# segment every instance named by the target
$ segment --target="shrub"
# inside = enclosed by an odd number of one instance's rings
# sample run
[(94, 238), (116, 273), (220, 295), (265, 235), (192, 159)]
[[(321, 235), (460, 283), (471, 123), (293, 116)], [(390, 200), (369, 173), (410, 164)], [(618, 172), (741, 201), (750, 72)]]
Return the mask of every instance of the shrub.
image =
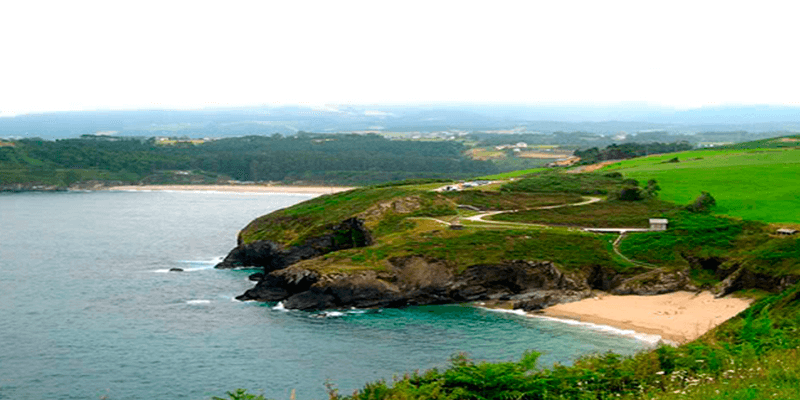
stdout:
[(644, 197), (641, 190), (637, 187), (625, 187), (620, 190), (618, 196), (619, 200), (624, 201), (638, 201), (643, 199)]
[(702, 212), (709, 212), (716, 203), (715, 199), (712, 197), (710, 193), (703, 191), (701, 195), (691, 204), (686, 207), (686, 210), (697, 213)]

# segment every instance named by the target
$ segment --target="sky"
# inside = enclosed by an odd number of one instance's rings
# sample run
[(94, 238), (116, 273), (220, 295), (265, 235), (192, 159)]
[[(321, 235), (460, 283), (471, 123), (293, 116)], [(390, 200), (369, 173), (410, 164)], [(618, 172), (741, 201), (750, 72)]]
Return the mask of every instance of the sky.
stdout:
[(798, 70), (796, 7), (791, 2), (747, 1), (318, 1), (25, 1), (0, 1), (0, 115), (74, 110), (230, 107), (234, 106), (427, 104), (434, 103), (608, 104), (638, 102), (681, 109), (720, 105), (761, 104), (800, 106), (800, 81)]

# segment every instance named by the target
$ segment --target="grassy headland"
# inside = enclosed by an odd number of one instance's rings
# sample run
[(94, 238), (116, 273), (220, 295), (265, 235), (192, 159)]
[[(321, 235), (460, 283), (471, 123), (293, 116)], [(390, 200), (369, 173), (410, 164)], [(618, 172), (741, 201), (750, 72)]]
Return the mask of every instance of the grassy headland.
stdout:
[[(371, 187), (320, 197), (257, 219), (239, 234), (244, 243), (268, 238), (289, 246), (322, 232), (343, 219), (356, 217), (364, 220), (375, 241), (369, 246), (338, 251), (300, 262), (304, 267), (324, 273), (346, 274), (365, 270), (390, 271), (392, 259), (416, 256), (448, 266), (457, 274), (472, 266), (519, 260), (551, 260), (564, 272), (609, 271), (621, 280), (660, 271), (679, 271), (687, 275), (695, 287), (760, 298), (751, 308), (694, 341), (675, 348), (666, 346), (630, 357), (608, 354), (583, 357), (571, 366), (536, 366), (537, 353), (531, 351), (516, 362), (484, 363), (457, 355), (448, 369), (409, 374), (391, 383), (374, 381), (349, 397), (331, 391), (331, 398), (364, 399), (720, 399), (800, 398), (800, 364), (796, 361), (800, 344), (800, 285), (794, 284), (800, 278), (800, 238), (779, 236), (768, 222), (800, 223), (800, 202), (791, 194), (800, 164), (800, 151), (786, 146), (791, 140), (771, 140), (782, 148), (749, 148), (693, 151), (628, 160), (594, 173), (568, 175), (550, 171), (527, 172), (519, 179), (489, 191), (478, 189), (453, 193), (432, 192), (440, 183)], [(628, 234), (614, 249), (616, 235), (588, 233), (573, 227), (643, 227), (653, 218), (669, 218), (669, 230)], [(717, 207), (705, 212), (685, 207), (703, 191), (711, 192), (717, 200)], [(491, 218), (511, 225), (466, 221), (462, 219), (491, 210), (506, 210)], [(602, 197), (601, 202), (569, 207), (585, 196)], [(452, 230), (449, 223), (461, 220), (464, 225)], [(561, 202), (565, 207), (544, 208)]]

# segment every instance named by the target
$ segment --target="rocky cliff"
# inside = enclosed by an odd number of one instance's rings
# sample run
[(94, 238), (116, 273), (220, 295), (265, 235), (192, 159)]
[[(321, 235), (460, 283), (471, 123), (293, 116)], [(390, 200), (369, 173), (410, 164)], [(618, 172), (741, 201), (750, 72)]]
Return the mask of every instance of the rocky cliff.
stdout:
[(562, 272), (551, 262), (512, 261), (503, 264), (471, 266), (461, 273), (455, 273), (453, 266), (437, 260), (429, 260), (417, 257), (391, 259), (392, 270), (382, 272), (364, 271), (353, 273), (332, 273), (324, 274), (295, 265), (266, 274), (254, 288), (239, 296), (239, 300), (282, 301), (286, 308), (308, 310), (354, 307), (360, 308), (452, 303), (491, 299), (512, 300), (519, 304), (519, 308), (534, 309), (566, 299), (578, 299), (588, 296), (591, 288), (582, 276), (569, 275)]
[(326, 234), (307, 239), (300, 245), (285, 247), (277, 243), (269, 241), (258, 241), (250, 243), (241, 243), (228, 254), (222, 262), (215, 266), (215, 268), (262, 268), (267, 273), (284, 268), (299, 261), (312, 258), (335, 251), (352, 248), (368, 246), (373, 242), (370, 232), (365, 227), (363, 221), (357, 218), (350, 218), (329, 228)]

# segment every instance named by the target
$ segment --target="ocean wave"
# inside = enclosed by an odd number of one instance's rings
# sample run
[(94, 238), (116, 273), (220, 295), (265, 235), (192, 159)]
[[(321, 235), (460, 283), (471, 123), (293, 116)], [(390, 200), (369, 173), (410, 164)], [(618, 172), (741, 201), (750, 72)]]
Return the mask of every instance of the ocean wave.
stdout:
[(654, 346), (660, 343), (671, 343), (663, 339), (660, 335), (637, 332), (633, 330), (616, 328), (611, 326), (562, 318), (557, 318), (546, 316), (530, 314), (523, 310), (517, 309), (497, 309), (478, 306), (480, 308), (489, 311), (516, 315), (541, 319), (544, 320), (582, 327), (614, 335), (629, 337), (642, 341)]
[(633, 330), (616, 328), (616, 327), (588, 322), (576, 321), (576, 320), (535, 315), (531, 315), (531, 317), (562, 323), (570, 325), (581, 326), (586, 328), (620, 336), (631, 337), (641, 341), (646, 342), (654, 346), (660, 343), (667, 343), (660, 335), (637, 332)]
[(195, 300), (190, 300), (186, 301), (186, 304), (195, 305), (206, 304), (210, 304), (211, 302), (211, 300), (199, 299)]

